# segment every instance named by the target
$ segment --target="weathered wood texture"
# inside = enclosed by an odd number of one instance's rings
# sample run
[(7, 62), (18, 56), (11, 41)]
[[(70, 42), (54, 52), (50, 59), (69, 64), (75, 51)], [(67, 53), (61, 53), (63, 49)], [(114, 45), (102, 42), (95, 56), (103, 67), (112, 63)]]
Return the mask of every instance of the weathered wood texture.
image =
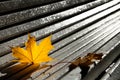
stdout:
[[(82, 75), (81, 72), (80, 74), (81, 70), (80, 68), (76, 68), (72, 70), (70, 70), (70, 63), (60, 63), (63, 62), (70, 62), (78, 58), (78, 57), (82, 57), (91, 52), (102, 53), (106, 55), (101, 62), (90, 71), (86, 77), (84, 77), (84, 80), (90, 80), (90, 76), (91, 80), (97, 78), (116, 58), (120, 53), (118, 53), (120, 48), (119, 46), (120, 40), (120, 5), (120, 0), (65, 0), (59, 0), (61, 1), (55, 0), (9, 0), (3, 1), (1, 0), (0, 3), (0, 80), (62, 80), (73, 79), (73, 77), (80, 80)], [(24, 47), (24, 43), (27, 39), (28, 33), (29, 33), (37, 38), (37, 41), (39, 41), (45, 37), (51, 34), (52, 34), (52, 42), (55, 47), (55, 49), (49, 53), (50, 56), (56, 59), (51, 62), (50, 62), (46, 64), (51, 64), (54, 66), (41, 69), (39, 68), (35, 65), (29, 65), (19, 64), (11, 61), (14, 60), (14, 59), (11, 52), (10, 46), (19, 46)], [(79, 75), (75, 76), (69, 76), (72, 74), (76, 74), (73, 72), (79, 72)], [(107, 73), (102, 77), (102, 76), (99, 78), (103, 79), (102, 78), (106, 77)], [(93, 73), (92, 78), (89, 74)], [(114, 79), (109, 77), (105, 79)], [(117, 61), (116, 66), (118, 63)], [(105, 65), (102, 67), (100, 66)]]

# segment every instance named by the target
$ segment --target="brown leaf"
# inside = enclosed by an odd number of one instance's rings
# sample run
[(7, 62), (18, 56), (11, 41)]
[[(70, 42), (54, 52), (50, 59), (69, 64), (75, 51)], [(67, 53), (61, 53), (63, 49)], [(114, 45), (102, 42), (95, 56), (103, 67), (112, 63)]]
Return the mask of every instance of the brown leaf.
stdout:
[(86, 66), (86, 67), (92, 64), (97, 60), (101, 60), (103, 55), (102, 53), (97, 54), (93, 53), (88, 53), (87, 55), (83, 57), (80, 57), (71, 63), (76, 66)]

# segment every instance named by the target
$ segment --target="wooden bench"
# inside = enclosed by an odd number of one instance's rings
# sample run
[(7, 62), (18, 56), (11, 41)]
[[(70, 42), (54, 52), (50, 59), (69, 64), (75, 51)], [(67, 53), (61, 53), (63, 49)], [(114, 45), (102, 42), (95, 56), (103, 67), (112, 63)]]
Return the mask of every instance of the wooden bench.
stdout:
[[(78, 57), (82, 57), (86, 55), (91, 52), (92, 53), (103, 53), (104, 55), (103, 59), (95, 66), (88, 73), (84, 78), (83, 76), (83, 80), (90, 80), (101, 79), (106, 80), (111, 78), (110, 75), (114, 73), (114, 71), (109, 74), (108, 75), (109, 69), (107, 73), (108, 66), (109, 67), (113, 62), (115, 67), (116, 66), (117, 66), (114, 70), (119, 66), (120, 44), (120, 10), (120, 1), (118, 0), (62, 0), (50, 0), (46, 1), (40, 0), (7, 0), (3, 1), (1, 0), (0, 3), (0, 80), (69, 80), (67, 79), (73, 80), (77, 79), (80, 80), (82, 76), (80, 67), (76, 67), (75, 69), (70, 70), (70, 67), (71, 63), (59, 63), (62, 62), (70, 62), (78, 58)], [(44, 38), (51, 34), (52, 34), (52, 42), (55, 48), (54, 50), (49, 53), (50, 56), (56, 59), (46, 64), (51, 64), (54, 66), (43, 68), (39, 68), (35, 65), (28, 65), (12, 62), (13, 59), (11, 51), (10, 46), (19, 46), (24, 47), (24, 43), (27, 39), (28, 33), (36, 37), (37, 41), (39, 41)], [(113, 79), (117, 79), (119, 75), (118, 74), (117, 78)]]

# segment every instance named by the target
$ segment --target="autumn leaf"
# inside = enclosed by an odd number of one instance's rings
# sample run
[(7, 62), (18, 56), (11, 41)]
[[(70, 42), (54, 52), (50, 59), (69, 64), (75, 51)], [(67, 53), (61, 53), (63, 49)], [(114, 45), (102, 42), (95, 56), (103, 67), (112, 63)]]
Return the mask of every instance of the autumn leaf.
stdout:
[(101, 60), (103, 55), (102, 53), (97, 54), (93, 53), (88, 53), (86, 56), (82, 57), (80, 57), (71, 63), (77, 66), (82, 66), (86, 67), (92, 64), (97, 60)]
[(70, 67), (70, 70), (75, 69), (73, 68), (80, 66), (78, 67), (85, 68), (89, 68), (91, 64), (95, 63), (96, 60), (101, 60), (103, 55), (102, 53), (97, 54), (93, 53), (88, 53), (86, 56), (77, 58), (77, 59), (70, 63), (72, 64), (68, 67)]
[(90, 65), (94, 64), (96, 60), (101, 60), (103, 55), (102, 53), (94, 54), (96, 53), (88, 53), (86, 56), (77, 58), (77, 59), (70, 63), (72, 64), (69, 66), (69, 70), (71, 71), (77, 67), (80, 67), (81, 69), (81, 73), (80, 71), (82, 79), (84, 76), (85, 78), (85, 76), (88, 72), (90, 68)]
[(52, 60), (52, 58), (48, 56), (48, 53), (53, 49), (53, 45), (51, 43), (51, 36), (49, 36), (45, 38), (38, 44), (37, 45), (35, 37), (30, 36), (30, 33), (28, 36), (28, 40), (25, 44), (25, 48), (18, 47), (14, 47), (12, 48), (13, 56), (13, 57), (17, 58), (17, 61), (23, 63), (35, 63), (33, 64), (38, 63), (40, 63), (47, 62)]

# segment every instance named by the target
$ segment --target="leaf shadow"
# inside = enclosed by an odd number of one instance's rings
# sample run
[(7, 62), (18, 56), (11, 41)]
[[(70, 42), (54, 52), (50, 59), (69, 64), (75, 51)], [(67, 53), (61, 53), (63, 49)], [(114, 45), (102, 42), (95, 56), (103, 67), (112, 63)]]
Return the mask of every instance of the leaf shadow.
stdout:
[[(18, 63), (20, 64), (15, 64), (4, 69), (0, 71), (0, 80), (21, 80), (21, 78), (25, 77), (24, 80), (25, 80), (30, 77), (32, 73), (39, 69), (42, 69), (47, 67), (50, 65), (44, 65), (40, 67), (40, 65), (38, 64), (24, 64), (20, 63), (22, 64)], [(23, 80), (23, 79), (22, 78), (22, 80)]]
[[(33, 65), (37, 67), (34, 67), (35, 68), (37, 69), (34, 69), (34, 71), (30, 72), (25, 76), (19, 80), (27, 80), (28, 79), (33, 80), (35, 78), (30, 75), (34, 74), (34, 72), (36, 72), (38, 69), (38, 71), (45, 68), (51, 67), (51, 65), (43, 65), (38, 67), (39, 66)], [(46, 73), (43, 72), (42, 74), (44, 75)]]
[(81, 77), (81, 78), (85, 77), (85, 76), (88, 72), (90, 68), (90, 66), (83, 66), (79, 65), (77, 66), (73, 64), (69, 65), (69, 71), (71, 71), (77, 67), (80, 67), (81, 69), (81, 73), (80, 71)]

